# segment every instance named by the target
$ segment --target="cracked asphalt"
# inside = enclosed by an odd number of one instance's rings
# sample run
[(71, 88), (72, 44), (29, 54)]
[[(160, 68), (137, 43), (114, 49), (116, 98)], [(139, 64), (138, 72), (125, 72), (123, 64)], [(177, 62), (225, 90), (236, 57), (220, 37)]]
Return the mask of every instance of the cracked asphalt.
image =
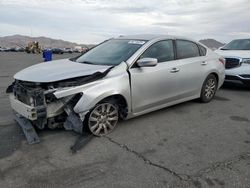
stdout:
[[(114, 132), (107, 136), (99, 138), (95, 137), (83, 147), (73, 154), (70, 149), (79, 136), (73, 132), (61, 130), (46, 130), (38, 132), (42, 142), (34, 145), (28, 145), (21, 130), (14, 121), (5, 89), (11, 83), (14, 73), (26, 67), (42, 61), (41, 55), (8, 52), (10, 53), (0, 53), (0, 137), (0, 187), (6, 188), (11, 187), (47, 187), (137, 187), (185, 187), (204, 188), (208, 187), (243, 188), (250, 188), (250, 89), (240, 85), (226, 84), (218, 91), (214, 100), (210, 103), (204, 105), (194, 100), (167, 108), (126, 121), (121, 121)], [(54, 55), (56, 59), (76, 56), (76, 54)]]

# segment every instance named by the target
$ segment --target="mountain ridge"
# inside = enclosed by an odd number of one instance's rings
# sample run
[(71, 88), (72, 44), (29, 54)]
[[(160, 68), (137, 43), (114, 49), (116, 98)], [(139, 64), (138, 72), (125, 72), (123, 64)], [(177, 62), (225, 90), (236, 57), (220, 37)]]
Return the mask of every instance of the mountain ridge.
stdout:
[(213, 50), (218, 49), (220, 47), (221, 47), (225, 45), (225, 43), (220, 42), (214, 39), (202, 39), (198, 41), (203, 44)]
[(60, 39), (55, 39), (43, 36), (36, 37), (32, 37), (24, 35), (16, 34), (17, 35), (13, 35), (0, 37), (0, 46), (3, 47), (26, 47), (28, 43), (32, 41), (36, 41), (44, 48), (73, 48), (76, 46), (90, 46), (87, 44), (80, 44), (73, 42), (67, 41)]
[[(73, 48), (76, 46), (83, 46), (92, 47), (95, 45), (91, 44), (79, 44), (75, 42), (66, 41), (61, 39), (55, 39), (43, 36), (35, 37), (28, 36), (24, 35), (16, 34), (17, 35), (13, 35), (0, 37), (0, 47), (23, 47), (27, 46), (28, 43), (32, 41), (36, 41), (44, 48)], [(225, 44), (213, 39), (203, 39), (198, 42), (200, 42), (208, 47), (212, 49), (217, 49)]]

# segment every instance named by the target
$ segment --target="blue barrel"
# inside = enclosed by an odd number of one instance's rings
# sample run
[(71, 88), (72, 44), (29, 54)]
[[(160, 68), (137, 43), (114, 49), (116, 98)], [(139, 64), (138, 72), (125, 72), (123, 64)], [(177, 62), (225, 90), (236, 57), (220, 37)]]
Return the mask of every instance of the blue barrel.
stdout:
[(53, 60), (52, 59), (52, 50), (48, 49), (45, 49), (43, 52), (44, 63), (45, 62)]

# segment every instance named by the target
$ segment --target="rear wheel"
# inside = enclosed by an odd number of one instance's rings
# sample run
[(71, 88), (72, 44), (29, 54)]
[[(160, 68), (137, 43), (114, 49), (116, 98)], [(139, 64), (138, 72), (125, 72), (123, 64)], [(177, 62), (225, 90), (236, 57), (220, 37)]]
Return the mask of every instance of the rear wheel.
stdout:
[(87, 124), (88, 122), (88, 127), (91, 133), (97, 136), (103, 136), (109, 134), (115, 128), (119, 118), (119, 107), (115, 104), (111, 102), (103, 102), (98, 104), (97, 104), (89, 114)]
[(211, 74), (206, 78), (206, 79), (203, 84), (200, 97), (201, 102), (202, 102), (206, 103), (211, 101), (215, 95), (217, 89), (218, 83), (217, 79), (216, 79), (215, 75)]

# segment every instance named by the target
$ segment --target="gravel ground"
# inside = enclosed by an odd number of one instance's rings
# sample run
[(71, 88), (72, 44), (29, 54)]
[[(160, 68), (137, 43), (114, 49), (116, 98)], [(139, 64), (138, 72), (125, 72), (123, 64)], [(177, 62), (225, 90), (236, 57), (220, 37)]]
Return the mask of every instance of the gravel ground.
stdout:
[[(0, 53), (0, 138), (0, 188), (15, 187), (108, 187), (186, 187), (203, 188), (207, 187), (244, 188), (250, 188), (250, 89), (241, 85), (225, 84), (217, 93), (215, 100), (207, 104), (202, 104), (196, 101), (192, 101), (170, 107), (126, 121), (121, 121), (115, 131), (106, 137), (98, 138), (94, 137), (87, 145), (74, 154), (71, 152), (70, 148), (79, 136), (73, 132), (61, 130), (46, 130), (38, 132), (42, 142), (34, 145), (28, 145), (21, 130), (14, 121), (5, 89), (13, 80), (12, 76), (19, 70), (42, 61), (41, 55), (8, 52), (10, 53)], [(62, 55), (55, 55), (53, 59), (57, 59), (76, 56), (78, 54), (66, 54)]]

